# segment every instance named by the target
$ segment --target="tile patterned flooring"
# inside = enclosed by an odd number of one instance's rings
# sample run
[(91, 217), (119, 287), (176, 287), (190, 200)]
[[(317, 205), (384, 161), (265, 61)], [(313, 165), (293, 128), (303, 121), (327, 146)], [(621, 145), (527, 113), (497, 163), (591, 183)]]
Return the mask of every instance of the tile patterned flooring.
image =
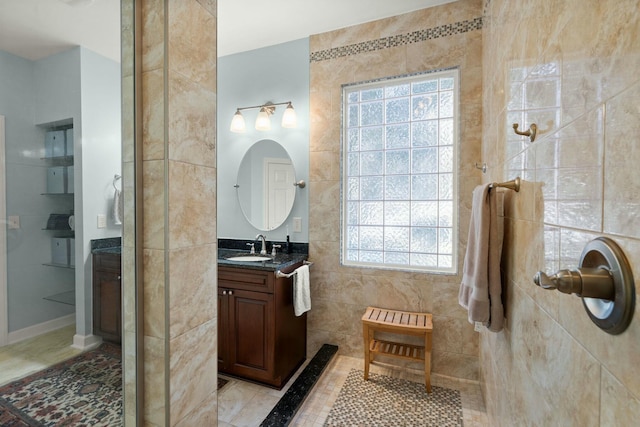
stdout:
[[(0, 386), (77, 355), (80, 351), (70, 347), (76, 327), (72, 325), (34, 338), (0, 348)], [(230, 380), (218, 393), (218, 427), (256, 427), (265, 418), (310, 361), (310, 357), (301, 367), (282, 390), (277, 390), (222, 375), (223, 378)], [(313, 389), (292, 421), (290, 426), (307, 427), (317, 427), (322, 426), (351, 368), (363, 369), (363, 359), (337, 355), (332, 359)], [(464, 427), (488, 427), (488, 422), (479, 383), (440, 376), (435, 373), (432, 377), (432, 385), (461, 390)], [(380, 363), (371, 364), (371, 372), (405, 379), (417, 382), (423, 382), (423, 373)]]
[[(222, 376), (231, 381), (218, 393), (218, 427), (241, 427), (258, 426), (307, 364), (304, 364), (298, 371), (286, 387), (279, 391), (243, 381)], [(307, 427), (317, 427), (322, 426), (349, 373), (352, 368), (363, 369), (363, 359), (337, 355), (331, 361), (292, 421), (290, 426)], [(460, 390), (463, 409), (464, 427), (488, 427), (485, 407), (480, 388), (478, 383), (433, 374), (432, 385)], [(418, 382), (424, 382), (422, 371), (408, 370), (390, 365), (376, 363), (371, 365), (371, 372)]]

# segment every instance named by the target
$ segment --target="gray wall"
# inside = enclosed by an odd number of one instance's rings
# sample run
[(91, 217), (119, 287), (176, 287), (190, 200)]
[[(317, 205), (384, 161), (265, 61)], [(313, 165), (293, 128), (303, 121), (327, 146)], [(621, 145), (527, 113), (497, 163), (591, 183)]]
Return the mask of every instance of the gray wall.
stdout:
[[(309, 172), (309, 54), (308, 38), (218, 58), (218, 128), (217, 133), (218, 145), (218, 238), (252, 239), (259, 232), (244, 217), (237, 199), (235, 185), (239, 165), (246, 151), (255, 143), (263, 139), (273, 139), (285, 148), (293, 162), (297, 180), (303, 179), (308, 182)], [(281, 129), (280, 122), (285, 107), (279, 105), (272, 119), (272, 130), (264, 132), (255, 130), (254, 124), (258, 109), (243, 111), (247, 130), (244, 134), (230, 133), (229, 127), (236, 108), (263, 104), (268, 101), (275, 102), (292, 101), (297, 114), (298, 126), (294, 129)], [(288, 226), (292, 242), (308, 242), (308, 198), (309, 186), (304, 189), (296, 189), (296, 198), (292, 212), (282, 226), (266, 233), (268, 240), (284, 240)], [(302, 217), (302, 233), (293, 233), (292, 217)]]
[[(113, 224), (110, 211), (114, 189), (112, 185), (114, 174), (120, 174), (121, 163), (120, 142), (120, 65), (80, 46), (61, 53), (33, 62), (0, 51), (0, 114), (6, 115), (7, 175), (7, 215), (19, 215), (21, 219), (21, 230), (8, 230), (8, 240), (19, 242), (14, 249), (9, 248), (8, 269), (9, 333), (75, 312), (78, 335), (91, 335), (91, 267), (89, 245), (91, 239), (120, 236), (121, 228)], [(74, 173), (76, 229), (76, 271), (42, 266), (50, 257), (50, 233), (42, 230), (50, 213), (60, 213), (66, 211), (66, 205), (54, 197), (41, 196), (46, 187), (46, 163), (41, 159), (44, 155), (44, 129), (53, 122), (74, 122)], [(76, 308), (42, 300), (43, 296), (74, 289), (76, 290)], [(97, 229), (97, 214), (108, 215), (107, 228)]]
[(74, 289), (74, 270), (48, 267), (42, 264), (51, 260), (50, 250), (51, 234), (44, 230), (49, 213), (61, 213), (67, 211), (63, 199), (41, 195), (46, 189), (46, 165), (42, 158), (44, 154), (44, 130), (35, 126), (36, 104), (35, 63), (4, 52), (0, 52), (0, 115), (6, 116), (6, 182), (7, 216), (20, 216), (20, 229), (7, 230), (7, 282), (8, 326), (10, 332), (73, 313), (74, 307), (44, 300), (43, 297)]

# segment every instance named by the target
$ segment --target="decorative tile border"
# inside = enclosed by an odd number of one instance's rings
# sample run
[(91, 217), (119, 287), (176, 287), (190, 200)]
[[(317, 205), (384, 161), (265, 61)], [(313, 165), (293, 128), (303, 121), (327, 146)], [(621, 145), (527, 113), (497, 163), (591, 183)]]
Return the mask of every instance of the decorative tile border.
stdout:
[(295, 415), (331, 360), (337, 352), (338, 348), (336, 345), (324, 344), (279, 401), (260, 425), (260, 427), (279, 427), (288, 426)]
[(415, 31), (404, 34), (391, 36), (354, 44), (313, 52), (310, 55), (310, 62), (317, 62), (347, 56), (389, 48), (453, 35), (481, 29), (483, 25), (483, 17), (478, 17), (472, 20), (466, 20), (450, 24), (442, 25), (437, 27)]

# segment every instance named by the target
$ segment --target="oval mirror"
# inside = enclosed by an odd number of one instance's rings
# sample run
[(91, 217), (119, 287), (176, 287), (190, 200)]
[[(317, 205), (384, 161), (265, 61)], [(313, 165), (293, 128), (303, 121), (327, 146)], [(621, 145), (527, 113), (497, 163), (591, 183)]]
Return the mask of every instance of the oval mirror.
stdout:
[(236, 186), (238, 200), (243, 213), (247, 220), (256, 228), (262, 231), (268, 231), (280, 227), (285, 221), (291, 212), (294, 202), (296, 190), (295, 181), (295, 171), (290, 157), (284, 147), (274, 140), (265, 139), (258, 141), (250, 147), (242, 159), (238, 172)]

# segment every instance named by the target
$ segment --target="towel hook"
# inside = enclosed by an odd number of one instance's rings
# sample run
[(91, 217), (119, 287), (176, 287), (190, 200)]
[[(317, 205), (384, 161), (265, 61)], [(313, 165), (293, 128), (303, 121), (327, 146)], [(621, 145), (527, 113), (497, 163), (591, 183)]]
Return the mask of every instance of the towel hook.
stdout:
[(486, 162), (483, 162), (482, 165), (479, 165), (476, 161), (475, 166), (475, 168), (480, 170), (484, 173), (488, 172), (487, 171), (487, 166)]
[(114, 177), (113, 182), (112, 184), (115, 190), (118, 191), (118, 189), (115, 184), (121, 177), (119, 174), (115, 174)]
[(514, 132), (518, 135), (525, 136), (529, 137), (531, 142), (534, 142), (537, 132), (537, 125), (534, 123), (532, 123), (527, 131), (518, 131), (519, 124), (515, 123), (513, 125)]

